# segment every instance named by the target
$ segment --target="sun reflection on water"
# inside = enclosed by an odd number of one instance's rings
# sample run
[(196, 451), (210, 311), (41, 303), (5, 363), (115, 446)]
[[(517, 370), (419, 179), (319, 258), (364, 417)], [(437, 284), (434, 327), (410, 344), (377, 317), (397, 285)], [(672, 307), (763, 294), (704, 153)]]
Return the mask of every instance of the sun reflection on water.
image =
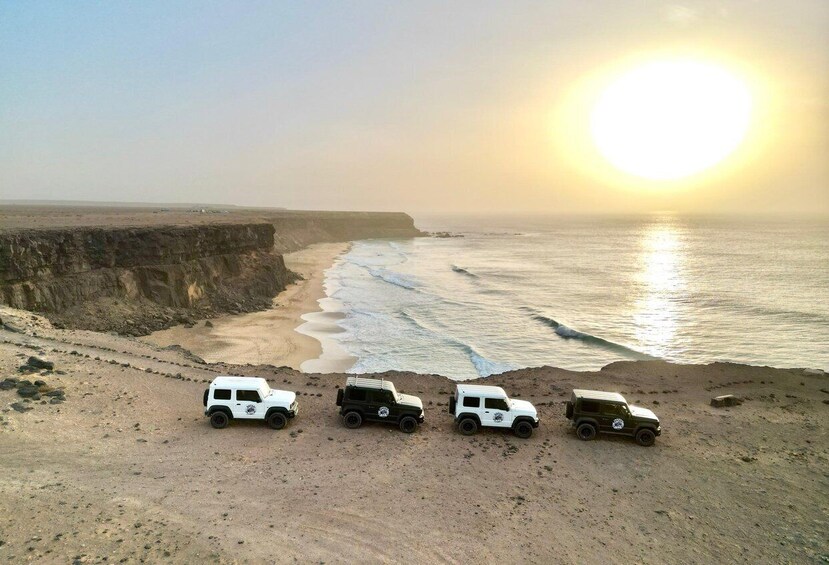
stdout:
[(671, 358), (670, 354), (674, 349), (674, 339), (678, 324), (677, 303), (686, 289), (686, 283), (683, 273), (683, 258), (684, 245), (681, 232), (672, 218), (661, 218), (645, 228), (642, 233), (639, 260), (640, 269), (635, 278), (638, 290), (633, 317), (638, 342), (645, 352), (657, 356)]

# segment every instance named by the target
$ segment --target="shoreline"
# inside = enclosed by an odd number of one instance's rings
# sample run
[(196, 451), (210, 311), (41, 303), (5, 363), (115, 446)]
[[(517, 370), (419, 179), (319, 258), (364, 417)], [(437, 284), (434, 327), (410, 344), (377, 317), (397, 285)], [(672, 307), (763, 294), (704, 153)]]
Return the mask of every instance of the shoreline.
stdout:
[[(209, 363), (262, 364), (288, 367), (299, 370), (304, 363), (320, 359), (325, 353), (325, 342), (313, 333), (299, 332), (298, 328), (312, 321), (305, 317), (320, 312), (320, 301), (326, 300), (325, 271), (349, 248), (350, 243), (339, 242), (314, 244), (301, 250), (283, 255), (287, 267), (304, 278), (290, 285), (272, 300), (272, 308), (264, 311), (234, 315), (225, 315), (210, 319), (211, 327), (201, 321), (191, 329), (180, 325), (141, 337), (141, 341), (163, 347), (178, 344)], [(343, 360), (329, 367), (323, 359), (321, 367), (328, 371), (346, 370)]]

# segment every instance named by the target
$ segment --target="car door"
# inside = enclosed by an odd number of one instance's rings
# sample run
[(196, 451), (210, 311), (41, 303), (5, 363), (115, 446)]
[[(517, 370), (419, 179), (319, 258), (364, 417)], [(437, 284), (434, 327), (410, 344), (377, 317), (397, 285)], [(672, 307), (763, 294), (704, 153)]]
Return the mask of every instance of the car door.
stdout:
[(482, 424), (486, 426), (501, 427), (510, 427), (512, 422), (507, 401), (501, 398), (484, 398), (484, 408), (482, 418)]
[(264, 406), (258, 390), (254, 390), (236, 389), (236, 401), (234, 407), (234, 418), (245, 419), (260, 419), (264, 418)]
[[(392, 392), (387, 390), (381, 390), (383, 391), (378, 391), (380, 400), (378, 404), (378, 415), (381, 420), (386, 420), (396, 422), (399, 420), (401, 413), (401, 406), (397, 402)], [(385, 411), (386, 416), (382, 416)]]
[(382, 393), (385, 391), (379, 390), (366, 390), (366, 401), (364, 414), (366, 419), (378, 421), (379, 419), (384, 421), (388, 419), (388, 411), (384, 411), (385, 416), (380, 416), (379, 412), (380, 412), (381, 405), (387, 408), (389, 407), (383, 403)]
[(600, 413), (599, 424), (602, 431), (613, 433), (622, 433), (626, 425), (629, 425), (630, 418), (623, 414), (620, 405), (615, 403), (607, 402), (602, 404)]

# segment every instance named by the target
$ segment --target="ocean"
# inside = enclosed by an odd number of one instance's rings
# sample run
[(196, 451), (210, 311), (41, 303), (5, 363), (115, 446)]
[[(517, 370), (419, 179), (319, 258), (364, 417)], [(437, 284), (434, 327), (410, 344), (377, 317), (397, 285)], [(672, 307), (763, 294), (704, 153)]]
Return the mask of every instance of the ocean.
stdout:
[(656, 214), (630, 217), (416, 218), (417, 227), (430, 231), (447, 231), (460, 237), (357, 241), (326, 273), (325, 319), (333, 326), (327, 331), (328, 345), (357, 358), (349, 372), (360, 373), (400, 370), (439, 374), (458, 380), (486, 376), (517, 368), (548, 365), (577, 370), (595, 370), (616, 360), (659, 359), (683, 363), (733, 362), (780, 367), (829, 368), (829, 222), (823, 220), (755, 219)]

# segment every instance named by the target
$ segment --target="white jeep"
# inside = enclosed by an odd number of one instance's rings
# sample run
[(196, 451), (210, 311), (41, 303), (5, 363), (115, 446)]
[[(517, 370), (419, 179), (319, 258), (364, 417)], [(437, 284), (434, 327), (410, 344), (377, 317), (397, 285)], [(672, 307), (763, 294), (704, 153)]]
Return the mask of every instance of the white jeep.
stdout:
[(538, 427), (539, 420), (536, 408), (529, 402), (521, 400), (510, 399), (501, 387), (478, 385), (469, 385), (457, 384), (456, 389), (456, 394), (450, 397), (449, 408), (461, 433), (465, 435), (474, 435), (480, 427), (511, 428), (517, 437), (528, 438), (533, 434), (533, 429)]
[(265, 420), (272, 429), (283, 429), (290, 419), (294, 418), (299, 410), (295, 392), (271, 389), (264, 378), (221, 376), (214, 379), (204, 394), (205, 415), (209, 416), (211, 425), (219, 429), (226, 427), (231, 419)]

